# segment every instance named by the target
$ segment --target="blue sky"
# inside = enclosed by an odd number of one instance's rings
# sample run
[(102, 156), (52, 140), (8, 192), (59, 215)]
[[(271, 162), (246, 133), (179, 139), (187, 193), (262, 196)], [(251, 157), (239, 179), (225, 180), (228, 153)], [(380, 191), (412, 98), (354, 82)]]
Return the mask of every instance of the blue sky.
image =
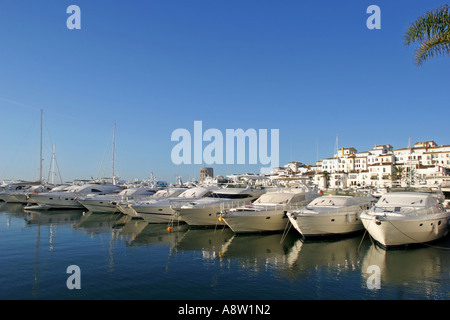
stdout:
[[(64, 180), (110, 175), (111, 168), (110, 148), (113, 126), (116, 122), (116, 172), (125, 179), (146, 178), (153, 172), (157, 178), (173, 181), (178, 174), (186, 180), (198, 176), (200, 165), (173, 165), (170, 151), (177, 144), (170, 139), (174, 129), (183, 128), (193, 132), (194, 120), (202, 120), (204, 129), (280, 129), (280, 166), (292, 160), (313, 164), (317, 159), (332, 156), (338, 134), (340, 147), (354, 147), (360, 151), (371, 149), (374, 144), (390, 144), (397, 148), (406, 147), (410, 136), (412, 142), (434, 139), (438, 144), (450, 144), (448, 127), (450, 94), (448, 73), (450, 57), (436, 57), (418, 68), (413, 62), (414, 47), (404, 47), (402, 36), (409, 24), (425, 12), (440, 7), (445, 1), (416, 1), (358, 0), (336, 1), (212, 0), (130, 1), (70, 0), (21, 1), (3, 0), (0, 4), (0, 179), (19, 178), (36, 180), (39, 176), (39, 110), (44, 109), (44, 177), (48, 175), (51, 153), (50, 137), (55, 146), (58, 164)], [(217, 174), (258, 172), (260, 165), (213, 165)], [(376, 3), (381, 9), (381, 30), (370, 30), (366, 27), (367, 7)], [(68, 30), (66, 8), (73, 3), (81, 8), (81, 30)]]

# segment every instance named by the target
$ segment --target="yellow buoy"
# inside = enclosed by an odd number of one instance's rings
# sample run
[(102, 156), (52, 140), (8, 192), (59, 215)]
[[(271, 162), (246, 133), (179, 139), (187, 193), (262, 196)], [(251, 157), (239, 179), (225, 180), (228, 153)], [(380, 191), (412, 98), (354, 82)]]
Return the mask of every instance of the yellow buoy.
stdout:
[(220, 221), (223, 221), (223, 218), (221, 216), (217, 219)]
[(172, 227), (168, 227), (167, 230), (169, 232), (173, 231), (172, 230)]

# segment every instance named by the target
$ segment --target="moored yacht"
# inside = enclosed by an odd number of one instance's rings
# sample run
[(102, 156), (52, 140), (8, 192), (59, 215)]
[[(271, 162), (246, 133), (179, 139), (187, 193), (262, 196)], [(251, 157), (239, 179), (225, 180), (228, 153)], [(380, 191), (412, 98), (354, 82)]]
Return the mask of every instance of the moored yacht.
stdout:
[(30, 197), (32, 194), (36, 194), (44, 192), (49, 192), (55, 188), (55, 186), (53, 185), (49, 185), (43, 184), (41, 185), (33, 185), (23, 189), (19, 191), (15, 191), (11, 193), (11, 196), (16, 200), (12, 202), (25, 203), (30, 203), (31, 201)]
[(174, 189), (182, 192), (172, 193), (170, 196), (158, 199), (152, 199), (130, 205), (134, 211), (145, 220), (150, 223), (166, 223), (173, 221), (181, 222), (182, 221), (179, 217), (174, 215), (175, 212), (171, 209), (170, 201), (177, 199), (199, 199), (207, 196), (217, 189), (217, 187), (207, 188), (199, 187), (189, 188), (190, 189), (182, 188), (178, 188)]
[(305, 237), (312, 236), (326, 236), (347, 234), (364, 230), (364, 227), (359, 216), (363, 211), (368, 209), (377, 199), (373, 197), (350, 196), (340, 195), (330, 195), (314, 199), (305, 207), (295, 210), (289, 211), (287, 215), (291, 223), (296, 230)]
[(116, 206), (120, 212), (131, 217), (131, 218), (135, 218), (142, 219), (142, 218), (132, 207), (132, 205), (137, 204), (143, 203), (147, 201), (164, 198), (176, 196), (182, 193), (186, 189), (178, 188), (163, 188), (165, 189), (160, 189), (155, 193), (146, 197), (132, 199), (128, 199), (122, 200), (116, 203)]
[(266, 192), (265, 188), (241, 187), (228, 187), (222, 189), (216, 190), (206, 197), (199, 199), (184, 201), (172, 201), (171, 204), (172, 208), (180, 218), (192, 227), (213, 227), (219, 225), (225, 226), (224, 222), (219, 220), (219, 214), (224, 205), (228, 205), (232, 206), (234, 204), (245, 205), (250, 203)]
[(113, 213), (120, 212), (119, 207), (118, 209), (117, 204), (121, 201), (137, 200), (149, 197), (156, 193), (159, 189), (143, 187), (141, 188), (128, 188), (123, 190), (117, 194), (108, 194), (94, 195), (90, 194), (85, 196), (79, 196), (77, 199), (84, 207), (91, 211), (96, 212), (100, 212)]
[(397, 246), (426, 243), (439, 239), (445, 236), (448, 232), (450, 213), (446, 211), (442, 204), (443, 196), (439, 194), (409, 191), (411, 192), (392, 192), (384, 194), (372, 208), (363, 212), (360, 216), (365, 227), (374, 240), (375, 240), (384, 247)]
[(41, 182), (21, 182), (19, 183), (13, 183), (8, 185), (2, 186), (0, 193), (0, 201), (3, 201), (11, 203), (24, 203), (28, 202), (29, 195), (33, 193), (38, 193), (42, 192), (49, 191), (55, 186), (49, 185), (41, 184)]
[(55, 188), (49, 192), (44, 192), (30, 195), (30, 202), (38, 205), (28, 206), (23, 209), (43, 210), (52, 209), (80, 209), (84, 208), (82, 204), (78, 202), (77, 197), (92, 194), (100, 194), (117, 193), (124, 189), (115, 185), (109, 184), (101, 184), (90, 183), (78, 186), (61, 187), (65, 189)]
[(272, 232), (277, 232), (285, 230), (289, 222), (286, 214), (289, 209), (293, 207), (302, 207), (321, 195), (317, 190), (306, 188), (287, 188), (287, 190), (283, 190), (265, 193), (250, 205), (242, 206), (222, 211), (221, 217), (230, 228), (236, 233), (249, 233)]

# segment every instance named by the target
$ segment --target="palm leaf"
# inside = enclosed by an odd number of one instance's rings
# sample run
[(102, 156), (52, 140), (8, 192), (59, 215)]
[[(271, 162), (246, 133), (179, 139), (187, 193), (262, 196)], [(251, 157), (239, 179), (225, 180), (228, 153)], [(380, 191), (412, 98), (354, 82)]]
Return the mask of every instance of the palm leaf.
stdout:
[(438, 55), (450, 55), (450, 37), (448, 32), (446, 35), (437, 35), (421, 43), (421, 45), (416, 49), (415, 56), (415, 61), (417, 65), (420, 65), (429, 58)]
[(445, 5), (437, 9), (426, 13), (411, 24), (405, 33), (404, 37), (405, 45), (409, 45), (415, 42), (421, 42), (415, 53), (415, 61), (418, 66), (430, 57), (437, 55), (450, 54), (450, 23), (449, 6)]

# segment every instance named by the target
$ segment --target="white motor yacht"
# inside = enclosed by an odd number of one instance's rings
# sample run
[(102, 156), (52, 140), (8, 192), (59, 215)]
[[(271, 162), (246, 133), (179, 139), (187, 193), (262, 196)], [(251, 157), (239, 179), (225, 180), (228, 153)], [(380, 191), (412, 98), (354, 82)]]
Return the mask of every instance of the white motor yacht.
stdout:
[(267, 191), (263, 188), (244, 187), (228, 187), (212, 192), (209, 196), (198, 199), (186, 201), (172, 201), (171, 204), (172, 208), (182, 220), (192, 227), (213, 227), (219, 225), (225, 226), (224, 222), (219, 220), (219, 215), (224, 205), (232, 206), (237, 204), (242, 205), (249, 204)]
[(180, 192), (173, 192), (170, 196), (158, 199), (152, 199), (142, 202), (132, 204), (131, 207), (136, 213), (149, 223), (167, 223), (171, 221), (180, 222), (183, 220), (173, 214), (175, 214), (171, 207), (171, 201), (175, 199), (199, 199), (203, 197), (206, 197), (212, 193), (217, 187), (208, 188), (200, 187), (188, 188), (190, 189), (182, 188), (175, 188)]
[(442, 194), (408, 191), (410, 192), (392, 192), (384, 194), (372, 208), (362, 213), (360, 217), (361, 218), (365, 228), (373, 238), (384, 247), (426, 243), (439, 239), (445, 236), (448, 232), (450, 212), (446, 211), (442, 204), (443, 199)]
[(286, 214), (290, 208), (299, 206), (300, 207), (305, 205), (321, 195), (317, 190), (306, 188), (289, 188), (283, 190), (265, 193), (250, 205), (243, 206), (222, 211), (221, 217), (230, 228), (236, 233), (250, 233), (273, 232), (277, 232), (285, 230), (289, 221)]
[(78, 201), (86, 208), (90, 211), (95, 212), (115, 213), (120, 211), (117, 205), (120, 201), (125, 201), (136, 200), (146, 198), (151, 196), (156, 193), (159, 189), (152, 188), (148, 187), (138, 188), (128, 188), (123, 190), (117, 194), (90, 195), (82, 196), (78, 197)]
[(116, 203), (116, 206), (120, 212), (131, 217), (131, 218), (135, 218), (142, 219), (142, 218), (132, 207), (132, 205), (137, 204), (143, 203), (147, 201), (175, 196), (179, 195), (187, 189), (177, 188), (163, 188), (165, 189), (160, 189), (155, 193), (146, 197), (140, 198), (123, 200)]
[(291, 223), (296, 230), (305, 237), (312, 236), (329, 236), (334, 235), (347, 234), (364, 230), (364, 227), (360, 218), (361, 212), (370, 208), (377, 199), (373, 197), (347, 196), (341, 195), (329, 195), (315, 199), (306, 206), (297, 210), (289, 211), (287, 215)]
[(33, 185), (28, 187), (21, 190), (12, 192), (11, 196), (16, 200), (11, 202), (26, 203), (30, 203), (31, 201), (30, 196), (33, 194), (37, 194), (43, 192), (49, 192), (56, 186), (52, 185), (47, 185), (41, 184), (43, 185)]
[(8, 185), (2, 186), (0, 193), (0, 201), (3, 201), (11, 203), (24, 203), (28, 202), (29, 196), (30, 194), (35, 193), (49, 191), (55, 186), (51, 185), (45, 185), (38, 182), (32, 183), (13, 183)]
[(54, 209), (84, 209), (83, 205), (77, 200), (78, 197), (93, 194), (97, 195), (102, 194), (117, 193), (124, 189), (118, 186), (110, 184), (99, 184), (89, 183), (79, 186), (74, 185), (67, 187), (57, 187), (48, 192), (44, 192), (30, 195), (30, 202), (38, 205), (27, 206), (23, 209), (41, 210)]

